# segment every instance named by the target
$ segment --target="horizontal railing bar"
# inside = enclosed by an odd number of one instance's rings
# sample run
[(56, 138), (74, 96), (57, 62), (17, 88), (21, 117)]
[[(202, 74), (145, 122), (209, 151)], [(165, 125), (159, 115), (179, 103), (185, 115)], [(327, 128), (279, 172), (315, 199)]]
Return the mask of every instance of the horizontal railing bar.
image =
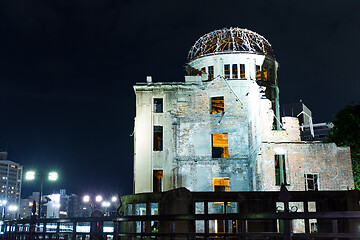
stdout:
[[(175, 233), (171, 233), (175, 237), (202, 237), (206, 236), (213, 237), (223, 236), (224, 237), (239, 236), (243, 237), (250, 236), (260, 236), (279, 237), (283, 236), (283, 233), (267, 232), (257, 232), (235, 233), (179, 233), (173, 232)], [(294, 238), (330, 238), (328, 237), (335, 238), (335, 237), (342, 238), (360, 238), (360, 233), (293, 233), (292, 236)], [(148, 237), (152, 236), (154, 237), (169, 236), (170, 233), (121, 233), (116, 235), (120, 237), (123, 236), (144, 237)], [(87, 235), (92, 236), (111, 235), (115, 235), (112, 233), (77, 233), (74, 235), (78, 236)], [(46, 233), (45, 236), (63, 235), (64, 234), (58, 233)], [(11, 235), (15, 235), (19, 236), (24, 234), (18, 233), (12, 233)], [(38, 233), (37, 234), (33, 234), (34, 236), (39, 235), (45, 235)], [(66, 233), (70, 235), (72, 233)]]
[(223, 220), (268, 220), (285, 219), (289, 220), (296, 219), (345, 219), (360, 218), (360, 211), (340, 211), (338, 212), (293, 212), (287, 213), (283, 212), (277, 213), (245, 214), (232, 213), (222, 214), (193, 214), (171, 215), (150, 215), (134, 216), (112, 217), (88, 218), (79, 218), (57, 219), (42, 219), (28, 220), (24, 219), (5, 222), (5, 224), (10, 225), (21, 224), (25, 224), (52, 223), (72, 223), (109, 222), (122, 222), (145, 221), (168, 221), (199, 220), (216, 220), (214, 219)]

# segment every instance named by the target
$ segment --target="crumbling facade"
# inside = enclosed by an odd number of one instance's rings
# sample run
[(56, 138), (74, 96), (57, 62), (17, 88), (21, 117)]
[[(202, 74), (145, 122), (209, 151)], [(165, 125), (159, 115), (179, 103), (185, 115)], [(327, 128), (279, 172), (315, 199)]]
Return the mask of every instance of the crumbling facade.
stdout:
[(291, 117), (280, 117), (277, 72), (278, 65), (270, 44), (264, 37), (247, 29), (232, 28), (214, 31), (201, 37), (190, 50), (186, 70), (185, 82), (168, 82), (154, 83), (149, 76), (146, 83), (137, 83), (134, 87), (136, 95), (136, 112), (134, 136), (134, 193), (167, 191), (174, 188), (185, 187), (191, 191), (272, 191), (279, 190), (281, 184), (285, 184), (290, 191), (321, 190), (345, 190), (354, 188), (349, 147), (338, 147), (332, 143), (310, 142), (301, 141), (298, 118)]

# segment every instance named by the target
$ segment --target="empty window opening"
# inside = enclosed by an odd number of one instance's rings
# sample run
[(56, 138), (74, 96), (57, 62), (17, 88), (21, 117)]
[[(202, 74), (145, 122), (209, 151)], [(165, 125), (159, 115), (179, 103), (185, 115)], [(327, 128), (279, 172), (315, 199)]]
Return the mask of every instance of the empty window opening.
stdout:
[(213, 66), (209, 66), (208, 69), (208, 80), (213, 80), (214, 78), (214, 67)]
[(263, 81), (268, 81), (268, 73), (267, 68), (263, 67), (262, 69), (263, 73)]
[(162, 182), (163, 174), (163, 170), (153, 170), (153, 192), (161, 192), (162, 190)]
[(237, 64), (233, 64), (232, 67), (232, 77), (233, 79), (237, 79), (238, 77), (238, 65)]
[(256, 80), (260, 81), (261, 79), (261, 70), (259, 65), (256, 65)]
[(285, 159), (285, 155), (275, 155), (275, 181), (277, 186), (280, 186), (282, 183), (287, 184), (286, 179), (286, 172)]
[(157, 113), (162, 113), (163, 111), (163, 99), (161, 98), (154, 98), (154, 112)]
[(245, 64), (240, 64), (240, 77), (241, 79), (245, 79)]
[(305, 183), (306, 191), (318, 191), (318, 175), (316, 174), (305, 174)]
[(224, 97), (222, 96), (220, 97), (215, 97), (211, 98), (211, 114), (219, 113), (224, 112)]
[(228, 64), (224, 65), (224, 67), (225, 79), (229, 79), (230, 77), (230, 66), (231, 65)]
[(153, 150), (156, 151), (162, 151), (163, 149), (163, 127), (161, 126), (154, 126), (154, 137)]
[(228, 133), (214, 133), (216, 134), (212, 134), (212, 158), (229, 158), (228, 145)]

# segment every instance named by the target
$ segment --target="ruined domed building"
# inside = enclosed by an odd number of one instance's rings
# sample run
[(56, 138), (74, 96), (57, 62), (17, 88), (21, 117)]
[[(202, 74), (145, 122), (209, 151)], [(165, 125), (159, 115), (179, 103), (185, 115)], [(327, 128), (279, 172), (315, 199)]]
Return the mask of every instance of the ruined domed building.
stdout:
[(134, 88), (136, 95), (136, 111), (134, 139), (134, 192), (139, 193), (164, 191), (184, 187), (193, 192), (220, 191), (278, 191), (282, 182), (292, 191), (323, 190), (345, 190), (354, 188), (349, 147), (338, 147), (333, 143), (311, 142), (301, 141), (298, 119), (293, 117), (280, 117), (278, 80), (277, 75), (278, 64), (270, 43), (262, 36), (250, 30), (237, 28), (228, 28), (214, 31), (204, 35), (189, 49), (185, 82), (153, 82), (150, 76), (146, 82), (136, 84)]

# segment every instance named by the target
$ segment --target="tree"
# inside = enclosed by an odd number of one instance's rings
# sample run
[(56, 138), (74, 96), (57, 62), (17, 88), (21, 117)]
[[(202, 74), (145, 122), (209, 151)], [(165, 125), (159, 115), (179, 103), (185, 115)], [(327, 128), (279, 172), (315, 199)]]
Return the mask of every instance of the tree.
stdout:
[(355, 186), (356, 189), (360, 190), (360, 102), (357, 104), (353, 103), (349, 105), (347, 105), (335, 115), (334, 127), (331, 132), (328, 136), (327, 142), (333, 142), (340, 146), (349, 146), (351, 151), (352, 164)]

